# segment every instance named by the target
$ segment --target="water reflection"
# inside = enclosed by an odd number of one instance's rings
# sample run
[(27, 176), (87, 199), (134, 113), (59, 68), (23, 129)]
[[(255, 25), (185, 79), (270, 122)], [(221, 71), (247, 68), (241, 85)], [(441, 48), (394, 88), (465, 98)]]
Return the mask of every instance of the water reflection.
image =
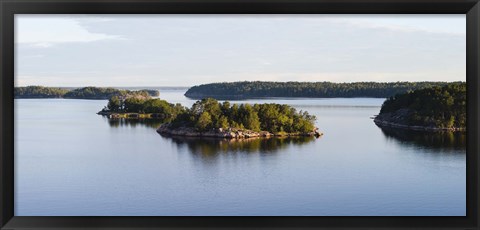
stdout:
[(206, 138), (184, 137), (168, 136), (165, 138), (170, 138), (172, 142), (176, 144), (180, 148), (187, 147), (191, 154), (204, 158), (215, 158), (223, 154), (247, 154), (254, 153), (269, 154), (278, 152), (278, 151), (286, 148), (291, 145), (294, 146), (304, 145), (311, 142), (315, 141), (316, 138), (312, 137), (286, 137), (282, 138), (278, 137), (268, 138), (232, 139)]
[(116, 128), (124, 126), (133, 127), (142, 126), (152, 128), (158, 128), (162, 122), (158, 120), (154, 119), (112, 119), (104, 118), (108, 120), (108, 124), (112, 127)]
[(466, 132), (429, 132), (409, 130), (401, 129), (397, 129), (384, 127), (381, 128), (382, 132), (388, 140), (394, 140), (404, 145), (423, 148), (431, 150), (440, 151), (466, 151)]

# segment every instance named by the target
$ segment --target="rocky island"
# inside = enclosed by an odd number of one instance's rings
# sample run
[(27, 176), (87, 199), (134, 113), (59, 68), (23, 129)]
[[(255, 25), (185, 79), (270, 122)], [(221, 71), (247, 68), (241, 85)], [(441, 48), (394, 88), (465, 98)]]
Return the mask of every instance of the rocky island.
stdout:
[(383, 104), (379, 114), (373, 119), (376, 125), (382, 127), (390, 127), (417, 130), (432, 131), (466, 131), (466, 83), (462, 83), (450, 83), (442, 87), (437, 86), (411, 91), (388, 98)]
[(267, 137), (282, 137), (305, 136), (310, 136), (319, 137), (323, 135), (323, 133), (319, 132), (318, 128), (314, 128), (311, 132), (300, 132), (292, 133), (280, 132), (274, 133), (266, 131), (254, 131), (245, 129), (233, 128), (229, 128), (225, 129), (221, 128), (212, 128), (211, 130), (203, 131), (199, 131), (192, 127), (172, 127), (171, 124), (162, 124), (157, 130), (158, 133), (165, 135), (179, 136), (192, 137), (210, 137), (232, 139), (254, 138)]
[(297, 111), (292, 106), (271, 103), (269, 104), (235, 104), (231, 105), (228, 101), (221, 103), (214, 99), (208, 98), (200, 100), (193, 104), (191, 108), (187, 108), (179, 104), (172, 104), (157, 98), (130, 96), (122, 98), (115, 96), (110, 99), (108, 104), (99, 114), (107, 116), (111, 119), (125, 118), (140, 119), (147, 119), (151, 118), (160, 120), (163, 124), (156, 131), (163, 135), (198, 137), (241, 138), (267, 137), (282, 136), (313, 136), (318, 137), (322, 135), (315, 126), (316, 117), (305, 111)]
[(285, 136), (314, 136), (318, 137), (322, 135), (314, 125), (316, 117), (308, 114), (308, 112), (302, 111), (298, 112), (293, 108), (287, 105), (275, 104), (235, 104), (231, 105), (228, 101), (221, 103), (216, 100), (211, 98), (206, 98), (198, 101), (189, 109), (184, 112), (168, 123), (162, 125), (156, 130), (161, 134), (184, 136), (215, 137), (224, 138), (245, 138), (262, 137)]

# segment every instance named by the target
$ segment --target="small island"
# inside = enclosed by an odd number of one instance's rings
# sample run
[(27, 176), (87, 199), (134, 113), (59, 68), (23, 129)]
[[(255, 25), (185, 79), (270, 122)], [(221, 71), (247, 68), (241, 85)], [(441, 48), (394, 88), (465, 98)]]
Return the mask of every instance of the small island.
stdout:
[(157, 132), (163, 135), (198, 137), (241, 138), (267, 137), (280, 136), (314, 136), (318, 137), (322, 135), (315, 126), (316, 117), (305, 111), (297, 111), (292, 106), (271, 103), (269, 104), (231, 104), (227, 101), (221, 103), (214, 99), (208, 98), (200, 100), (193, 104), (191, 108), (187, 108), (179, 104), (172, 104), (160, 99), (156, 98), (133, 96), (122, 98), (115, 96), (109, 100), (108, 105), (101, 111), (97, 114), (108, 116), (111, 119), (127, 118), (134, 119), (157, 119), (163, 122), (157, 130)]
[(170, 122), (179, 115), (186, 112), (186, 108), (180, 104), (172, 104), (164, 100), (157, 98), (152, 98), (151, 96), (143, 94), (129, 94), (124, 96), (114, 96), (110, 98), (107, 105), (100, 111), (96, 114), (106, 116), (110, 119), (155, 119), (161, 122)]
[(390, 127), (417, 130), (432, 131), (466, 131), (466, 82), (462, 83), (450, 83), (442, 87), (438, 86), (411, 91), (388, 98), (383, 104), (379, 113), (374, 119), (375, 124), (381, 127)]
[(270, 103), (271, 104), (235, 104), (231, 105), (228, 101), (221, 103), (216, 100), (211, 98), (207, 98), (196, 102), (191, 108), (187, 110), (168, 123), (162, 125), (156, 130), (161, 134), (184, 136), (219, 137), (224, 138), (246, 138), (261, 137), (284, 136), (314, 136), (318, 137), (322, 135), (314, 125), (316, 117), (305, 111), (297, 111), (293, 107), (286, 105)]
[(72, 88), (46, 87), (42, 86), (28, 86), (24, 87), (14, 87), (14, 97), (17, 98), (27, 99), (40, 98), (54, 98), (77, 99), (87, 99), (104, 100), (109, 99), (114, 96), (132, 96), (136, 95), (145, 96), (151, 96), (155, 97), (159, 96), (159, 91), (157, 90), (141, 89), (143, 90), (125, 90), (108, 87), (94, 87)]

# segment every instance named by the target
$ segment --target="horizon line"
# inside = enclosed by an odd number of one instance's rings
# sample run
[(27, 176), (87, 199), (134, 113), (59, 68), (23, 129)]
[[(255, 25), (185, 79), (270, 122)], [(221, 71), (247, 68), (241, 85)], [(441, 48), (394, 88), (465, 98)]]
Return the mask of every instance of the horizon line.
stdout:
[(252, 81), (243, 81), (221, 82), (203, 83), (190, 86), (173, 86), (169, 85), (165, 86), (160, 85), (148, 86), (100, 86), (92, 85), (70, 86), (53, 86), (37, 84), (21, 85), (14, 85), (14, 87), (19, 87), (40, 86), (44, 87), (67, 88), (80, 88), (87, 87), (118, 88), (145, 88), (152, 87), (175, 88), (190, 88), (195, 86), (213, 84), (233, 83), (246, 82), (257, 82), (280, 83), (334, 83), (341, 84), (364, 83), (404, 83), (406, 82), (411, 83), (434, 82), (454, 83), (457, 82), (467, 82), (465, 81), (367, 81), (345, 82), (321, 81), (269, 81), (256, 80)]

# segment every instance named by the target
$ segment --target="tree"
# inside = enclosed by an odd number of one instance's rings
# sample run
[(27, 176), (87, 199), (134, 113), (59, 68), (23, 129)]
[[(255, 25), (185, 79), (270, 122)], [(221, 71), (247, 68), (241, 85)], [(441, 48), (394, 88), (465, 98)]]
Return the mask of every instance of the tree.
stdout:
[(58, 88), (49, 87), (37, 86), (29, 86), (25, 87), (15, 87), (14, 90), (14, 94), (15, 98), (60, 98), (64, 96), (68, 91), (69, 90)]
[(231, 106), (229, 101), (226, 101), (222, 103), (221, 108), (222, 114), (226, 116), (227, 118), (230, 117), (231, 108), (229, 107)]
[(210, 125), (211, 127), (212, 121), (211, 115), (207, 112), (203, 112), (199, 117), (195, 125), (196, 127), (199, 131), (203, 131), (207, 130), (207, 129)]
[(227, 117), (222, 115), (222, 117), (221, 115), (217, 122), (216, 127), (220, 128), (225, 129), (229, 127), (229, 123)]
[(466, 113), (466, 83), (450, 83), (441, 87), (439, 86), (411, 91), (388, 98), (383, 104), (379, 115), (394, 113), (401, 110), (404, 111), (406, 110), (410, 112), (403, 118), (405, 125), (409, 125), (450, 128), (454, 127), (461, 128), (465, 127)]
[(119, 112), (121, 108), (122, 104), (122, 103), (118, 97), (119, 96), (112, 96), (114, 97), (110, 98), (107, 106), (108, 110), (114, 112)]
[(335, 83), (329, 82), (269, 82), (255, 81), (251, 82), (245, 81), (244, 82), (212, 83), (192, 87), (184, 94), (188, 97), (193, 98), (199, 98), (216, 97), (220, 99), (240, 99), (251, 98), (274, 97), (319, 97), (323, 98), (340, 97), (367, 97), (386, 98), (401, 93), (405, 93), (414, 90), (439, 86), (443, 86), (447, 84), (446, 82), (390, 82), (386, 83), (376, 82)]
[[(310, 115), (306, 112), (298, 112), (293, 108), (287, 105), (271, 104), (254, 104), (253, 106), (249, 104), (233, 104), (231, 107), (229, 102), (220, 103), (214, 99), (202, 99), (194, 103), (190, 109), (184, 109), (176, 117), (172, 119), (172, 124), (176, 127), (183, 126), (194, 127), (199, 131), (205, 131), (212, 128), (227, 128), (246, 129), (256, 131), (262, 131), (277, 132), (281, 131), (290, 132), (311, 132), (314, 128), (316, 117)], [(181, 107), (179, 104), (175, 107)]]
[(251, 105), (247, 104), (243, 105), (243, 103), (240, 107), (240, 109), (239, 113), (242, 114), (242, 123), (245, 128), (248, 129), (255, 131), (260, 131), (260, 121), (257, 113), (253, 108)]
[(144, 100), (140, 99), (142, 98), (132, 97), (128, 97), (130, 98), (125, 99), (124, 103), (125, 107), (125, 112), (138, 113), (142, 113), (143, 111), (143, 106)]

